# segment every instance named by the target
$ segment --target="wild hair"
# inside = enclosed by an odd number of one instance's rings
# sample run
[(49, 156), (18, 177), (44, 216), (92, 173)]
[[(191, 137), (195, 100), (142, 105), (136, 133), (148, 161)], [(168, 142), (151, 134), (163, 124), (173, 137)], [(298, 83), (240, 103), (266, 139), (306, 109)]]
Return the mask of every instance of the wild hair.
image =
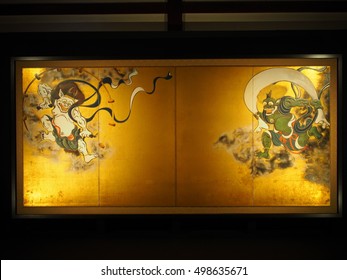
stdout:
[(85, 99), (84, 95), (75, 82), (69, 80), (65, 80), (60, 83), (52, 90), (51, 95), (51, 101), (53, 105), (55, 101), (55, 100), (60, 98), (59, 94), (61, 90), (64, 95), (67, 95), (73, 98), (78, 101), (74, 104), (77, 106), (81, 104), (82, 104)]

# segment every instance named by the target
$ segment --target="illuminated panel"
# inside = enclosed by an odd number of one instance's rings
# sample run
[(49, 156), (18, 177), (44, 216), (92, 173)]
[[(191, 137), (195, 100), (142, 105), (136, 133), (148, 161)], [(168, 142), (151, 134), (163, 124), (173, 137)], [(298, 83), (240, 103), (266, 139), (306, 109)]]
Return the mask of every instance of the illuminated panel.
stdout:
[(336, 59), (236, 59), (232, 60), (75, 61), (44, 61), (28, 60), (18, 61), (16, 66), (17, 156), (17, 213), (22, 214), (125, 214), (148, 213), (333, 213), (337, 211), (336, 157), (337, 89)]
[[(252, 123), (252, 116), (243, 102), (243, 90), (252, 73), (252, 67), (193, 67), (182, 67), (177, 72), (177, 79), (183, 81), (177, 85), (177, 161), (178, 179), (177, 184), (178, 202), (180, 206), (252, 206), (253, 179), (250, 174), (248, 165), (241, 161), (236, 161), (233, 156), (233, 152), (224, 148), (223, 140), (219, 140), (222, 135), (243, 127), (249, 127)], [(248, 145), (244, 147), (239, 147), (240, 151), (235, 151), (241, 156), (242, 149), (249, 149), (249, 161), (253, 142), (241, 143), (239, 145)], [(237, 144), (241, 139), (236, 139)]]

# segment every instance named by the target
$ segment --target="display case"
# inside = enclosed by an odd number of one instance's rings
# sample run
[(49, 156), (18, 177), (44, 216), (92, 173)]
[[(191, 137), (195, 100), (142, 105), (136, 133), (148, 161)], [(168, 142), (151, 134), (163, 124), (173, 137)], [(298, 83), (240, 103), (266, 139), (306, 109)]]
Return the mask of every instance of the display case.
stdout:
[(13, 99), (15, 106), (15, 172), (13, 188), (14, 216), (51, 215), (189, 214), (246, 214), (258, 215), (279, 214), (340, 216), (342, 202), (339, 164), (338, 124), (341, 117), (338, 109), (341, 101), (341, 56), (337, 54), (293, 55), (224, 58), (170, 58), (144, 59), (137, 57), (133, 59), (44, 57), (13, 57)]

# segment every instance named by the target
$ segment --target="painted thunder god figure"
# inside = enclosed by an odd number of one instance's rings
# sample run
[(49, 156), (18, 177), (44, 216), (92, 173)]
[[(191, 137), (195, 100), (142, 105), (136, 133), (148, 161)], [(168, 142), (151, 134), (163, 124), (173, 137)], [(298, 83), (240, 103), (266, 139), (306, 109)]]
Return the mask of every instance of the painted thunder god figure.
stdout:
[[(289, 68), (271, 68), (260, 72), (253, 76), (246, 86), (244, 93), (244, 101), (246, 105), (258, 122), (254, 132), (262, 132), (261, 141), (263, 149), (256, 152), (256, 158), (270, 159), (269, 152), (272, 146), (282, 146), (287, 151), (291, 153), (300, 153), (308, 149), (312, 139), (318, 143), (322, 140), (326, 130), (330, 125), (326, 118), (326, 108), (323, 108), (322, 93), (329, 88), (329, 81), (318, 92), (313, 82), (301, 71), (305, 69), (313, 70), (310, 67), (302, 67), (297, 70)], [(261, 91), (269, 86), (276, 87), (278, 82), (282, 82), (286, 83), (287, 90), (276, 98), (272, 96), (271, 89), (262, 100), (258, 98)], [(314, 69), (316, 71), (324, 71), (326, 67)]]
[[(317, 110), (322, 108), (320, 100), (318, 99), (307, 100), (309, 99), (296, 98), (289, 96), (284, 96), (278, 99), (271, 98), (271, 90), (263, 101), (263, 108), (262, 112), (257, 112), (256, 116), (258, 117), (259, 124), (256, 131), (264, 130), (263, 131), (261, 139), (264, 150), (256, 153), (257, 157), (264, 158), (270, 158), (269, 151), (272, 144), (276, 146), (282, 146), (291, 153), (299, 153), (307, 149), (309, 138), (314, 137), (319, 140), (322, 136), (317, 127), (313, 125), (315, 123), (317, 116)], [(298, 116), (291, 111), (297, 109), (304, 113)]]

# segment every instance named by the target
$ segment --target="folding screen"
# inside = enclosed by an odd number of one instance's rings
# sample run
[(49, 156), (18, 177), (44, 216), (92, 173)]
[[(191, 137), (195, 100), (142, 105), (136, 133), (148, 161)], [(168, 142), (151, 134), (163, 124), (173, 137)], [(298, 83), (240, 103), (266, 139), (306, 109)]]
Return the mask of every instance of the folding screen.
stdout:
[(15, 59), (16, 130), (16, 214), (173, 214), (227, 213), (338, 213), (337, 144), (338, 61), (336, 57), (326, 56), (317, 58), (152, 60), (111, 60)]

